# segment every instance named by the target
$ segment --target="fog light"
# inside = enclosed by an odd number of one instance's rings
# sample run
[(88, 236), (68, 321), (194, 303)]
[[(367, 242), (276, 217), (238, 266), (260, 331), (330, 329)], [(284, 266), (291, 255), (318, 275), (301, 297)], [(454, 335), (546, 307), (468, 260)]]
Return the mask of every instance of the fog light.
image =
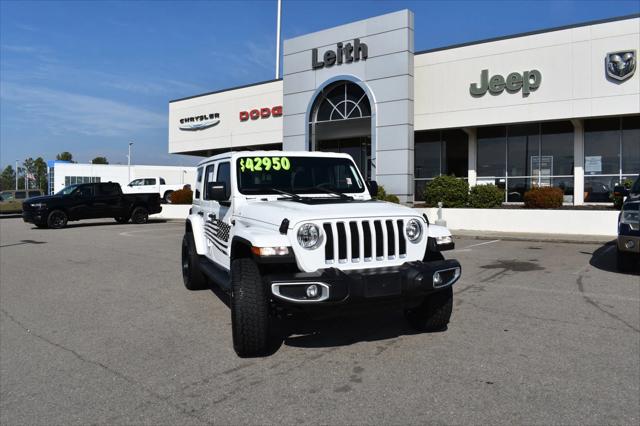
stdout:
[(312, 298), (313, 298), (317, 297), (318, 293), (318, 289), (317, 285), (313, 284), (311, 285), (309, 285), (306, 289), (306, 293), (307, 297)]
[(628, 249), (633, 249), (635, 246), (635, 242), (633, 240), (629, 240), (625, 243), (625, 247)]
[(434, 285), (438, 285), (442, 284), (442, 279), (439, 272), (435, 272), (433, 276), (433, 283)]

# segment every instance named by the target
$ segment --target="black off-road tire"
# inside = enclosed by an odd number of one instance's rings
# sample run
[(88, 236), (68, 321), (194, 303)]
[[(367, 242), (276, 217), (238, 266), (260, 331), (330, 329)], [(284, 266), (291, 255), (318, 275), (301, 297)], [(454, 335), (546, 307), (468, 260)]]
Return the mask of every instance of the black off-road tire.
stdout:
[(148, 210), (144, 207), (139, 206), (134, 208), (131, 215), (131, 219), (132, 223), (137, 224), (143, 224), (148, 222), (148, 215), (149, 217)]
[(63, 228), (66, 226), (68, 219), (67, 215), (64, 211), (60, 210), (52, 210), (47, 217), (47, 227), (53, 229), (58, 229)]
[(208, 287), (208, 281), (206, 277), (199, 268), (198, 255), (195, 248), (195, 245), (192, 233), (186, 233), (183, 238), (182, 245), (182, 254), (181, 258), (183, 281), (186, 288), (193, 291), (207, 289)]
[(247, 258), (234, 259), (231, 264), (232, 284), (231, 309), (233, 342), (234, 349), (239, 357), (253, 357), (267, 355), (269, 350), (270, 322), (268, 294), (256, 263), (252, 260)]
[(621, 272), (629, 272), (633, 270), (634, 265), (634, 261), (640, 263), (639, 256), (635, 256), (631, 253), (624, 252), (618, 249), (616, 255), (616, 262), (617, 270)]
[(437, 331), (441, 331), (445, 330), (451, 318), (453, 303), (453, 292), (451, 286), (439, 291), (428, 295), (418, 307), (405, 311), (405, 314), (411, 326), (417, 330), (430, 332)]
[(172, 197), (173, 191), (166, 191), (163, 197), (163, 202), (167, 204), (171, 204), (172, 202)]
[(116, 222), (121, 224), (125, 224), (129, 222), (130, 218), (126, 216), (116, 216), (118, 217), (114, 217), (114, 218)]

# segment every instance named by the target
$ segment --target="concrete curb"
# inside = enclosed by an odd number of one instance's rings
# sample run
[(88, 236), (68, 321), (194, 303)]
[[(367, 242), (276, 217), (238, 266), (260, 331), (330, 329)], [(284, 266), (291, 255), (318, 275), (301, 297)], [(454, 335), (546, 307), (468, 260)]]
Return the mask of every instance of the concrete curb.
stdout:
[(605, 244), (615, 242), (616, 236), (573, 235), (565, 234), (547, 234), (525, 233), (481, 232), (483, 231), (457, 230), (450, 230), (455, 237), (462, 237), (480, 240), (526, 241), (535, 242), (577, 243), (578, 244)]

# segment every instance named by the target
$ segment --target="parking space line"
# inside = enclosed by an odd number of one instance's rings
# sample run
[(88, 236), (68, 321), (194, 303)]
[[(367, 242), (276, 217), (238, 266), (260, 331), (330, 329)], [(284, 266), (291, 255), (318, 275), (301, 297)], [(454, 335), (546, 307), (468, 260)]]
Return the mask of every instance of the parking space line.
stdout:
[(501, 240), (497, 239), (499, 240), (495, 240), (479, 243), (470, 245), (458, 250), (453, 250), (456, 251), (460, 251), (464, 250), (469, 251), (470, 248), (484, 245), (495, 243), (501, 241)]

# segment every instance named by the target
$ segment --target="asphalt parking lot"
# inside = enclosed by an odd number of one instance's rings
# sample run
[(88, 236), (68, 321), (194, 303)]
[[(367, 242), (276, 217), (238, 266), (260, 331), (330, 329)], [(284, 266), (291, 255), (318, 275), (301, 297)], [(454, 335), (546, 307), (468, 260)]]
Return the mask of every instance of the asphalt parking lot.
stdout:
[(223, 296), (212, 291), (189, 292), (182, 285), (179, 263), (182, 222), (156, 222), (141, 226), (116, 224), (108, 220), (75, 223), (63, 230), (36, 230), (17, 218), (0, 220), (0, 424), (292, 424), (296, 423), (349, 424), (497, 424), (637, 424), (640, 418), (640, 276), (614, 273), (615, 251), (612, 245), (489, 240), (459, 238), (453, 254), (463, 264), (463, 277), (455, 286), (454, 316), (447, 332), (416, 335), (398, 312), (304, 324), (268, 358), (238, 359), (231, 346), (230, 315)]

